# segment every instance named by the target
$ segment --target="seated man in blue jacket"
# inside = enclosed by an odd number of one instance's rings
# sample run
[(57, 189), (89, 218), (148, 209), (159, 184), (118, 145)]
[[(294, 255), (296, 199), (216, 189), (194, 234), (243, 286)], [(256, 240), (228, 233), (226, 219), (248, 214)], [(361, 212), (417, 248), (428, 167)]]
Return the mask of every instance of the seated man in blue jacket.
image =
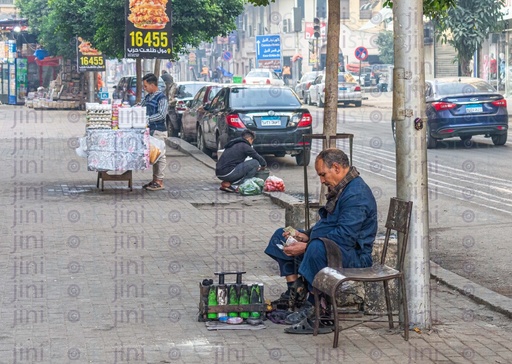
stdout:
[[(224, 151), (218, 161), (216, 167), (216, 176), (222, 181), (220, 189), (226, 192), (235, 192), (238, 190), (232, 185), (241, 183), (246, 179), (252, 178), (256, 175), (257, 171), (266, 167), (266, 160), (258, 154), (252, 147), (252, 145), (256, 136), (254, 132), (246, 129), (242, 133), (240, 138), (236, 138), (228, 142), (225, 147)], [(249, 156), (253, 159), (246, 160)]]
[[(319, 210), (320, 219), (310, 230), (303, 232), (296, 231), (294, 237), (297, 241), (280, 249), (280, 244), (287, 239), (290, 233), (280, 229), (276, 230), (264, 252), (278, 262), (281, 276), (285, 276), (288, 286), (288, 291), (283, 294), (283, 298), (288, 294), (293, 293), (294, 283), (300, 281), (297, 271), (305, 280), (309, 284), (307, 288), (311, 293), (314, 277), (319, 271), (327, 266), (327, 258), (326, 251), (323, 241), (319, 238), (326, 238), (332, 240), (338, 246), (341, 253), (342, 266), (349, 268), (368, 267), (372, 265), (372, 251), (378, 225), (377, 216), (377, 205), (371, 190), (359, 175), (355, 167), (349, 165), (348, 157), (344, 152), (338, 149), (331, 148), (322, 151), (317, 157), (315, 163), (315, 168), (320, 180), (328, 189), (326, 205)], [(305, 322), (314, 316), (314, 296), (310, 293), (308, 298), (300, 310), (287, 316), (286, 322), (297, 327), (311, 327), (311, 322)]]

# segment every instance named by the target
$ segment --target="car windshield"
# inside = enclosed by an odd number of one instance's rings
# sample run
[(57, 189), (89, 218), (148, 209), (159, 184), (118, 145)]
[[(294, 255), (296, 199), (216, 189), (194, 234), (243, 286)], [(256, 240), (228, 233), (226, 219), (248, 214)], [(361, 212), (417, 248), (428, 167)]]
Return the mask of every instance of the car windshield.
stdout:
[(437, 90), (437, 95), (441, 95), (470, 94), (485, 92), (486, 93), (491, 92), (495, 92), (495, 89), (489, 84), (483, 81), (477, 80), (473, 82), (456, 82), (438, 83), (436, 84)]
[(250, 71), (247, 75), (247, 77), (269, 77), (269, 72), (267, 71)]
[(176, 98), (185, 98), (194, 97), (197, 92), (205, 85), (203, 84), (184, 84), (179, 86), (176, 96)]
[(231, 108), (244, 108), (263, 107), (267, 108), (282, 107), (300, 107), (301, 103), (290, 89), (286, 88), (232, 88), (230, 95), (230, 104)]

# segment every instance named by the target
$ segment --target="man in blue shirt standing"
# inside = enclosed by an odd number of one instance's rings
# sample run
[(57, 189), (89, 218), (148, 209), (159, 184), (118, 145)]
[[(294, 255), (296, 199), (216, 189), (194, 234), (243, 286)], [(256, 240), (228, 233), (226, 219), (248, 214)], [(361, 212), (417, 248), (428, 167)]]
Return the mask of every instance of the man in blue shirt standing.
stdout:
[[(141, 106), (146, 106), (146, 112), (148, 125), (151, 135), (156, 138), (163, 140), (164, 144), (167, 137), (166, 119), (168, 108), (168, 101), (166, 95), (159, 90), (158, 85), (158, 79), (154, 74), (150, 73), (143, 76), (143, 85), (144, 89), (147, 93), (141, 103)], [(150, 191), (155, 191), (164, 189), (163, 177), (166, 166), (166, 158), (165, 153), (153, 164), (153, 180), (143, 185), (143, 188)]]

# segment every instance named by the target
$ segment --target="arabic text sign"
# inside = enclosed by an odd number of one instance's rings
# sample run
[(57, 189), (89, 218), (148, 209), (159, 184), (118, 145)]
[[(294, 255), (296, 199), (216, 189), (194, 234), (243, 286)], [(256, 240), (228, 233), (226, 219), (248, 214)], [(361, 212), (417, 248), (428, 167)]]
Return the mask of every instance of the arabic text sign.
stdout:
[(126, 14), (125, 27), (125, 58), (162, 58), (167, 59), (171, 58), (172, 43), (171, 34), (171, 2), (167, 0), (125, 0), (125, 10)]
[(281, 60), (281, 44), (280, 35), (256, 35), (256, 60)]
[(95, 71), (105, 71), (106, 69), (105, 57), (101, 52), (92, 47), (90, 42), (81, 38), (82, 37), (77, 37), (77, 68), (78, 72)]

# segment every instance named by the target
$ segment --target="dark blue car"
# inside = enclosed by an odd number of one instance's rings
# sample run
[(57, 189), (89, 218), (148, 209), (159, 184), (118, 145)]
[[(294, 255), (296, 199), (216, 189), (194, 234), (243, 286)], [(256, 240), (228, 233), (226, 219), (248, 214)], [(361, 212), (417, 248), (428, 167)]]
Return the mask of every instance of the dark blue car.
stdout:
[(467, 142), (475, 135), (484, 135), (491, 138), (495, 145), (503, 145), (507, 142), (508, 122), (507, 102), (501, 94), (495, 91), (494, 87), (482, 79), (469, 77), (448, 77), (426, 81), (425, 95), (426, 99), (426, 113), (428, 118), (426, 143), (429, 149), (435, 148), (438, 140), (455, 137), (459, 137), (462, 141)]

